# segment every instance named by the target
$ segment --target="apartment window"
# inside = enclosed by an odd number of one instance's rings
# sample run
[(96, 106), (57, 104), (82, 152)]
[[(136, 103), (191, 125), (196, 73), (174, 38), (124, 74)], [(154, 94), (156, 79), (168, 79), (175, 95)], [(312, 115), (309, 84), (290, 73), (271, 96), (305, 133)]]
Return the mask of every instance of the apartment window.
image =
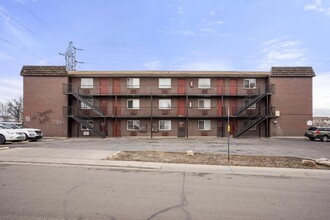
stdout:
[(91, 127), (94, 127), (94, 123), (93, 120), (85, 120), (84, 123), (81, 124), (81, 128), (82, 132), (84, 130), (90, 130), (88, 126), (84, 125), (87, 124)]
[(140, 129), (140, 121), (138, 120), (128, 120), (127, 123), (127, 130), (130, 131), (136, 131)]
[(171, 109), (171, 99), (160, 99), (159, 102), (159, 109)]
[(171, 87), (171, 79), (169, 78), (160, 78), (159, 81), (159, 88), (164, 89), (170, 89)]
[(209, 99), (199, 99), (198, 102), (198, 109), (211, 109), (211, 100)]
[(255, 89), (256, 87), (256, 79), (244, 79), (243, 84), (243, 88), (246, 89)]
[(171, 130), (171, 120), (160, 120), (159, 123), (159, 130), (163, 131), (167, 131)]
[(128, 99), (127, 102), (127, 109), (139, 109), (140, 107), (139, 99)]
[(128, 78), (127, 81), (127, 88), (135, 89), (136, 88), (140, 88), (140, 79), (138, 78)]
[(93, 87), (93, 78), (81, 78), (81, 88), (88, 89), (94, 88)]
[[(93, 99), (85, 99), (84, 98), (85, 102), (81, 102), (81, 109), (91, 109), (91, 106), (93, 106)], [(88, 103), (90, 104), (85, 104)]]
[(201, 89), (210, 89), (211, 87), (211, 80), (208, 78), (200, 78), (202, 79), (198, 79), (198, 88)]
[(211, 121), (209, 120), (199, 120), (198, 123), (198, 130), (205, 131), (211, 130)]
[[(256, 107), (256, 103), (253, 104), (247, 109), (251, 110), (255, 110), (257, 106)], [(249, 102), (253, 101), (250, 99), (245, 99), (244, 102), (245, 106), (249, 104)]]

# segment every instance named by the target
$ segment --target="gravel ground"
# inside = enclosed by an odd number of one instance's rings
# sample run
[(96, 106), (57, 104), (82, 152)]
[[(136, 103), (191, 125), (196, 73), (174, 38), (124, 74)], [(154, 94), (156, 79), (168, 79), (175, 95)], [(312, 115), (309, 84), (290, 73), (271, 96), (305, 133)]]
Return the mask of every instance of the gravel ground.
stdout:
[(228, 155), (222, 154), (196, 153), (192, 156), (188, 156), (187, 153), (173, 152), (147, 151), (123, 151), (108, 159), (112, 160), (133, 161), (153, 162), (168, 163), (198, 164), (210, 165), (239, 166), (268, 167), (289, 168), (297, 168), (324, 169), (330, 169), (330, 167), (325, 166), (321, 165), (311, 166), (307, 166), (301, 163), (304, 158), (293, 157), (275, 156), (261, 156), (239, 155), (231, 155), (228, 162)]

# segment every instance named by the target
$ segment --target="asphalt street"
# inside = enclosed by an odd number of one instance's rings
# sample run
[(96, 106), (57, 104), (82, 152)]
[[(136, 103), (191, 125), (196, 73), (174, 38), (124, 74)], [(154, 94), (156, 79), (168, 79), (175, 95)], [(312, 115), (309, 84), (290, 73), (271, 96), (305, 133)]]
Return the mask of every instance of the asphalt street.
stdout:
[(330, 201), (329, 174), (326, 178), (310, 177), (298, 177), (227, 174), (147, 171), (139, 170), (114, 170), (110, 168), (69, 166), (0, 164), (0, 211), (1, 219), (132, 219), (136, 220), (143, 219), (301, 219), (328, 219), (330, 215)]
[[(0, 152), (0, 157), (5, 154), (7, 156), (13, 155), (17, 156), (40, 157), (76, 158), (83, 159), (100, 159), (105, 158), (114, 152), (129, 150), (150, 150), (176, 152), (184, 152), (191, 150), (198, 152), (218, 153), (227, 154), (228, 146), (227, 138), (208, 137), (204, 138), (200, 137), (196, 138), (140, 138), (108, 138), (104, 139), (92, 138), (72, 138), (68, 139), (64, 138), (46, 138), (39, 142), (26, 142), (3, 145), (12, 148), (11, 151)], [(230, 154), (253, 155), (278, 156), (291, 156), (314, 159), (323, 158), (330, 158), (330, 142), (311, 141), (306, 138), (230, 138)]]

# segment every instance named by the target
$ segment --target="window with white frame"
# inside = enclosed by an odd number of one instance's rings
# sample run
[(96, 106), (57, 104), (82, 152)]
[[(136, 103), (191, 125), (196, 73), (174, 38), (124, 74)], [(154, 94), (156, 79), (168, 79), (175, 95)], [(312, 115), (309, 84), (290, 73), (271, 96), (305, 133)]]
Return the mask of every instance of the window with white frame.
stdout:
[(211, 87), (211, 82), (210, 78), (202, 78), (198, 79), (198, 88), (201, 89), (210, 89)]
[(138, 131), (140, 128), (140, 120), (128, 120), (127, 123), (127, 130), (130, 131)]
[(85, 89), (89, 89), (93, 88), (93, 78), (81, 78), (81, 88)]
[(198, 109), (211, 109), (211, 100), (209, 99), (199, 99), (198, 102)]
[(86, 124), (90, 126), (90, 127), (94, 127), (94, 123), (93, 120), (85, 120), (84, 123), (81, 124), (81, 130), (86, 131), (86, 130), (90, 130), (88, 126), (86, 126)]
[(170, 89), (171, 87), (171, 78), (159, 78), (159, 88), (164, 89)]
[(243, 84), (243, 88), (246, 89), (255, 89), (256, 87), (256, 79), (244, 79)]
[(211, 130), (211, 121), (209, 120), (199, 120), (198, 123), (198, 130), (205, 131)]
[(159, 109), (171, 109), (171, 99), (160, 99), (159, 102)]
[(159, 130), (163, 131), (167, 131), (171, 130), (171, 120), (160, 120), (159, 123)]
[(139, 101), (141, 100), (137, 99), (128, 99), (127, 102), (127, 109), (140, 109), (140, 103)]
[(81, 109), (91, 109), (91, 106), (93, 106), (93, 99), (85, 99), (84, 98), (85, 102), (81, 102)]
[[(248, 105), (249, 105), (249, 103), (253, 100), (249, 99), (245, 99), (244, 102), (245, 106)], [(256, 103), (253, 104), (247, 109), (252, 110), (256, 109), (257, 105), (256, 107)]]
[(128, 78), (127, 81), (127, 88), (135, 89), (136, 88), (140, 88), (140, 79), (138, 78)]

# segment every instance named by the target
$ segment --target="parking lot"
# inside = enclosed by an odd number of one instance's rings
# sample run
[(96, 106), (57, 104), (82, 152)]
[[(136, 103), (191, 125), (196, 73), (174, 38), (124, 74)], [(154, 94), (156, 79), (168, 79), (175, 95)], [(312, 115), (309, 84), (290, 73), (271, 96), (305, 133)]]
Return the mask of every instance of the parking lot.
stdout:
[[(178, 138), (135, 138), (108, 138), (104, 139), (92, 138), (44, 138), (40, 141), (36, 142), (24, 142), (2, 145), (2, 147), (9, 147), (9, 149), (0, 151), (0, 157), (5, 156), (47, 158), (85, 159), (104, 159), (116, 152), (125, 150), (140, 151), (148, 150), (174, 152), (184, 152), (188, 150), (192, 150), (198, 152), (216, 153), (227, 154), (228, 150), (228, 142), (227, 138), (206, 137)], [(278, 156), (291, 156), (314, 159), (321, 158), (330, 158), (330, 142), (312, 141), (302, 137), (296, 138), (231, 138), (229, 141), (230, 154), (251, 155)]]

